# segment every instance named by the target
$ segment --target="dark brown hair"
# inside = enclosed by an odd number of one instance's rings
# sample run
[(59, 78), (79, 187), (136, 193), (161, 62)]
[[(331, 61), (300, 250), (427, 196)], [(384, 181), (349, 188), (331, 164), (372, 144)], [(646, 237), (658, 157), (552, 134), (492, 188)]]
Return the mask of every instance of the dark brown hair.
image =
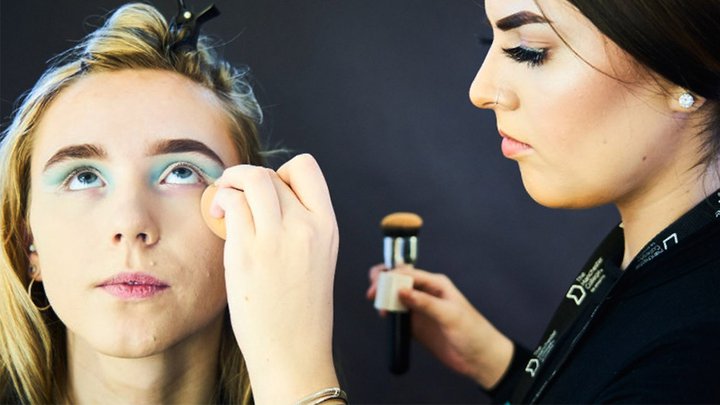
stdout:
[(604, 34), (643, 65), (670, 81), (691, 91), (709, 100), (720, 101), (720, 0), (636, 0), (568, 0)]
[(709, 132), (703, 162), (709, 164), (717, 159), (720, 152), (720, 0), (568, 0), (606, 36), (636, 60), (639, 64), (669, 81), (707, 99), (707, 103), (703, 107), (708, 117), (704, 130)]

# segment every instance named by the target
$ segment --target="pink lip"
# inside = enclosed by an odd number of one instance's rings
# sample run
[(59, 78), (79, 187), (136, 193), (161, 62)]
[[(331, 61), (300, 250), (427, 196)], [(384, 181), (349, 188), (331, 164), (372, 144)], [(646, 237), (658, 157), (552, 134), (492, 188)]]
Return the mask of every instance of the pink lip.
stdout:
[(119, 298), (126, 299), (141, 299), (148, 298), (160, 293), (169, 287), (169, 285), (147, 274), (138, 272), (122, 272), (100, 283), (97, 287), (101, 288), (110, 294)]
[(521, 153), (532, 149), (532, 147), (509, 136), (501, 131), (498, 131), (503, 139), (501, 145), (502, 152), (505, 157), (510, 158), (516, 156)]

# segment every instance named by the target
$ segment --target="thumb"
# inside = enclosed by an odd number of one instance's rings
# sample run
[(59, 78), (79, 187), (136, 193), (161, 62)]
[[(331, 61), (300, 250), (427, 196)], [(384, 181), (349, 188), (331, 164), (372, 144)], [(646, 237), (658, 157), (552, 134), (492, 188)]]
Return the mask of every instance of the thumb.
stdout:
[(413, 289), (403, 289), (399, 291), (399, 300), (411, 310), (425, 315), (433, 319), (438, 320), (442, 318), (449, 311), (449, 304), (443, 299), (419, 290)]

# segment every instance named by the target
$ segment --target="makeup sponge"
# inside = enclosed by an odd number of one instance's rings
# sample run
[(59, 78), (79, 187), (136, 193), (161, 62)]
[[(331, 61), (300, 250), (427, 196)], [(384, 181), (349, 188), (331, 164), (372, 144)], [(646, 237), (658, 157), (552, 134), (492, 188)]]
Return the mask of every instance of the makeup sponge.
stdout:
[(218, 190), (217, 186), (210, 184), (204, 191), (201, 198), (201, 210), (202, 218), (213, 233), (224, 240), (226, 239), (226, 226), (224, 218), (215, 218), (210, 213), (210, 208), (213, 200)]

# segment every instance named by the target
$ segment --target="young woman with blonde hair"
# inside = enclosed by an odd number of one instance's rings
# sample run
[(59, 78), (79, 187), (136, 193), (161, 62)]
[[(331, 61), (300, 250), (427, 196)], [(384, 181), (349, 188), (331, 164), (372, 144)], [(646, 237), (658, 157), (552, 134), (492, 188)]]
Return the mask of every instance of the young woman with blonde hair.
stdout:
[[(277, 403), (344, 402), (332, 362), (332, 286), (337, 246), (337, 228), (325, 181), (312, 156), (296, 156), (276, 172), (264, 167), (257, 127), (263, 116), (243, 69), (234, 68), (216, 56), (206, 38), (198, 35), (200, 25), (217, 13), (214, 7), (196, 15), (180, 1), (180, 13), (170, 24), (150, 5), (131, 4), (121, 7), (79, 45), (60, 57), (24, 98), (0, 146), (2, 243), (0, 250), (0, 403)], [(225, 242), (205, 225), (200, 212), (200, 195), (211, 182), (219, 188), (209, 213), (228, 222)]]

